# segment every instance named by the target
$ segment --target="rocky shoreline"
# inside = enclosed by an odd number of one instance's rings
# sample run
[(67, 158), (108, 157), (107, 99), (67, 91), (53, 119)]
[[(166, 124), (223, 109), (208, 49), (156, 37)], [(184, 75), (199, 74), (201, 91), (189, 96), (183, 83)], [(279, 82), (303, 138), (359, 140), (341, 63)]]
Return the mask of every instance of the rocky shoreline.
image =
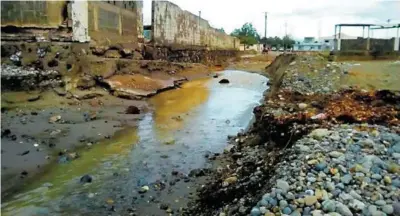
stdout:
[(322, 58), (318, 56), (301, 56), (281, 55), (265, 70), (270, 74), (272, 86), (269, 90), (264, 103), (254, 109), (255, 121), (252, 127), (247, 131), (229, 139), (230, 144), (224, 154), (213, 158), (214, 171), (208, 176), (208, 180), (198, 191), (197, 196), (185, 211), (187, 215), (321, 215), (400, 215), (399, 162), (400, 138), (399, 133), (400, 93), (382, 90), (371, 92), (340, 86), (339, 81), (348, 73), (340, 64), (320, 59), (311, 65), (309, 58)]

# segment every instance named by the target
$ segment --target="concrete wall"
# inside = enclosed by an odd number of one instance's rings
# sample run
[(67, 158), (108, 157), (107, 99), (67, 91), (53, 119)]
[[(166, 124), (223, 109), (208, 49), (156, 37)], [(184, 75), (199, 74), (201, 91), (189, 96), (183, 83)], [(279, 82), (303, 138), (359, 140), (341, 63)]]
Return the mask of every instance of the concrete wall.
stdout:
[(116, 5), (107, 2), (91, 1), (89, 3), (89, 35), (91, 38), (91, 43), (96, 46), (109, 46), (119, 44), (127, 48), (136, 48), (138, 45), (138, 38), (142, 36), (141, 29), (142, 23), (142, 13), (138, 14), (138, 10), (142, 11), (142, 8), (135, 8), (136, 3), (132, 2), (131, 8), (127, 7), (127, 2), (116, 2)]
[(1, 26), (31, 27), (48, 28), (58, 28), (63, 22), (67, 15), (67, 5), (66, 1), (1, 1)]
[(179, 6), (167, 1), (152, 1), (152, 42), (157, 46), (190, 47), (206, 47), (210, 49), (239, 49), (239, 40), (215, 29), (210, 26), (207, 20), (205, 20), (187, 11), (182, 10)]
[[(358, 38), (356, 39), (342, 39), (341, 42), (341, 46), (340, 50), (343, 51), (366, 51), (367, 49), (367, 43), (368, 39), (366, 38)], [(382, 39), (370, 38), (370, 46), (369, 50), (379, 50), (383, 52), (389, 52), (394, 51), (394, 38), (390, 39)]]

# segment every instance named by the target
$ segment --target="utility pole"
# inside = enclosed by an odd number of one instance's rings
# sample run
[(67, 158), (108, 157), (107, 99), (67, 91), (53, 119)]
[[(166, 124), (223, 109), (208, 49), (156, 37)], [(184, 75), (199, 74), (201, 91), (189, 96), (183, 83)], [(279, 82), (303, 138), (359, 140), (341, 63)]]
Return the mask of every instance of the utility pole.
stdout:
[(265, 13), (265, 27), (264, 38), (267, 38), (267, 12), (263, 12)]
[[(386, 37), (389, 38), (389, 29), (387, 29), (386, 32)], [(392, 19), (388, 19), (387, 21), (388, 25), (389, 25), (389, 24), (391, 20)], [(389, 27), (390, 26), (388, 26), (388, 27)]]
[(283, 49), (286, 50), (285, 39), (287, 35), (287, 22), (285, 19), (285, 25), (284, 23), (285, 29), (285, 34), (282, 40), (283, 42)]

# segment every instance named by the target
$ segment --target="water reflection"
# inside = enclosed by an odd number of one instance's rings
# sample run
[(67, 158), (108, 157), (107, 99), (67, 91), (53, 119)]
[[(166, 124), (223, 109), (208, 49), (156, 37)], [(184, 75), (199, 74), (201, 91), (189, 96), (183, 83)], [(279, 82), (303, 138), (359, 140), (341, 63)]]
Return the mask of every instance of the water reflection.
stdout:
[(209, 90), (207, 86), (208, 79), (202, 79), (183, 84), (181, 88), (170, 91), (167, 91), (157, 95), (150, 99), (150, 103), (154, 106), (156, 111), (153, 117), (155, 133), (158, 139), (167, 143), (174, 138), (173, 137), (172, 133), (182, 128), (186, 121), (186, 116), (189, 112), (197, 107), (208, 99), (209, 95)]

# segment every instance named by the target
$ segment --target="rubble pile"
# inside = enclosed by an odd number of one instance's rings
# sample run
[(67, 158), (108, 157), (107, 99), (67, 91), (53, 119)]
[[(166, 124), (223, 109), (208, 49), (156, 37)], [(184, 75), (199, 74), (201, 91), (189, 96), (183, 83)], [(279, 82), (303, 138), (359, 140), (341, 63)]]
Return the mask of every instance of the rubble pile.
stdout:
[(12, 65), (2, 64), (1, 69), (1, 78), (2, 84), (1, 88), (3, 92), (8, 90), (15, 91), (25, 90), (44, 89), (48, 88), (63, 86), (64, 82), (61, 75), (58, 71), (52, 70), (40, 70), (32, 68), (14, 66)]

